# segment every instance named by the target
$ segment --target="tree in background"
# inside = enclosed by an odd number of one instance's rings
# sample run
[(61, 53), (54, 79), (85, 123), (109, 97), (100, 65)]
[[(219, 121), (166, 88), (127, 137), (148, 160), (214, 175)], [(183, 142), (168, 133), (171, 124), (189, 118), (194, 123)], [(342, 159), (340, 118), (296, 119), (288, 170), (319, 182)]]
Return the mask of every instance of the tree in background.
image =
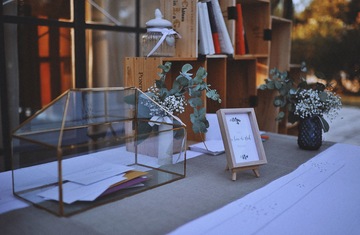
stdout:
[(288, 19), (292, 20), (294, 16), (294, 8), (293, 1), (291, 0), (271, 0), (271, 11), (272, 15), (274, 15)]
[(327, 79), (340, 79), (340, 72), (344, 71), (350, 79), (359, 79), (360, 57), (360, 0), (313, 0), (307, 8), (302, 12), (296, 15), (294, 21), (291, 58), (293, 63), (298, 64), (305, 60), (308, 66), (317, 71), (322, 71)]
[(356, 80), (360, 81), (360, 0), (351, 0), (348, 6), (348, 10), (345, 21), (348, 26), (346, 32), (343, 36), (341, 45), (341, 49), (344, 54), (343, 58), (344, 65), (344, 69), (348, 74), (348, 78), (352, 80)]

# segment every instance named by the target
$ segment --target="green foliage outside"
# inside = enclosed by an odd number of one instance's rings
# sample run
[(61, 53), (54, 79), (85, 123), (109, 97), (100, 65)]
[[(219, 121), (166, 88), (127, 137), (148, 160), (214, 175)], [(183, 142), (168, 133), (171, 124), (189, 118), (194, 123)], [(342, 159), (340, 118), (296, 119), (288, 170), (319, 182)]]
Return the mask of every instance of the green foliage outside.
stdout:
[(291, 64), (299, 64), (303, 61), (307, 62), (308, 67), (318, 71), (322, 71), (327, 79), (331, 80), (340, 78), (339, 75), (340, 71), (344, 71), (347, 75), (349, 79), (355, 79), (360, 80), (360, 1), (356, 0), (313, 0), (307, 8), (302, 12), (295, 15), (293, 26), (292, 39), (292, 45)]

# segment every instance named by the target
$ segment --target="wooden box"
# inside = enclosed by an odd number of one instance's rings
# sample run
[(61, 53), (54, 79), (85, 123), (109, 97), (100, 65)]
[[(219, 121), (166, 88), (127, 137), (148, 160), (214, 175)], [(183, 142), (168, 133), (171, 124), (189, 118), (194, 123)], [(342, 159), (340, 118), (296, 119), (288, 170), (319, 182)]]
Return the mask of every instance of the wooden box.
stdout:
[(282, 71), (290, 71), (290, 63), (291, 41), (291, 36), (292, 22), (289, 20), (277, 17), (272, 16), (272, 35), (270, 55), (270, 68), (276, 67)]
[(179, 0), (171, 0), (173, 1), (165, 0), (161, 0), (161, 10), (164, 16), (164, 18), (172, 22), (174, 30), (178, 32), (182, 37), (176, 41), (176, 46), (175, 57), (181, 57), (186, 58), (197, 57), (198, 55), (197, 45), (198, 37), (197, 30), (198, 32), (197, 4), (198, 0), (185, 0), (187, 1)]

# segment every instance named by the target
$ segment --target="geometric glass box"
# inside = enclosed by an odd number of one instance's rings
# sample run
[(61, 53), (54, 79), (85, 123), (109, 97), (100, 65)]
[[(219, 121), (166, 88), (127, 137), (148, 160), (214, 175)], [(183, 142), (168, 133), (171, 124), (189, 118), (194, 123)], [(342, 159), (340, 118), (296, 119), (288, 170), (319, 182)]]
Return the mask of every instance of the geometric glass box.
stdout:
[[(167, 112), (161, 106), (154, 102), (144, 93), (136, 88), (88, 88), (68, 90), (19, 126), (12, 134), (12, 156), (13, 190), (15, 195), (55, 214), (62, 216), (67, 216), (96, 206), (123, 198), (185, 177), (186, 167), (186, 126), (181, 120)], [(163, 116), (154, 120), (149, 109), (157, 109)]]

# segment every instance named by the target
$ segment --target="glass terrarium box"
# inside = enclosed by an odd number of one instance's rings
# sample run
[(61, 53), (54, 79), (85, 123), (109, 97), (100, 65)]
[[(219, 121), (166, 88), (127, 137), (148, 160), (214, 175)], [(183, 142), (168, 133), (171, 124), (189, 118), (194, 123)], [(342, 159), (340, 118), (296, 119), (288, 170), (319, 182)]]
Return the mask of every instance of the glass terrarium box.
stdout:
[[(96, 89), (73, 89), (67, 91), (22, 124), (12, 134), (12, 154), (13, 190), (15, 195), (51, 212), (61, 216), (67, 216), (90, 208), (99, 205), (123, 198), (185, 177), (186, 165), (186, 132), (185, 125), (176, 117), (171, 115), (137, 88), (100, 88)], [(159, 110), (162, 115), (154, 119), (149, 112), (150, 108)]]

